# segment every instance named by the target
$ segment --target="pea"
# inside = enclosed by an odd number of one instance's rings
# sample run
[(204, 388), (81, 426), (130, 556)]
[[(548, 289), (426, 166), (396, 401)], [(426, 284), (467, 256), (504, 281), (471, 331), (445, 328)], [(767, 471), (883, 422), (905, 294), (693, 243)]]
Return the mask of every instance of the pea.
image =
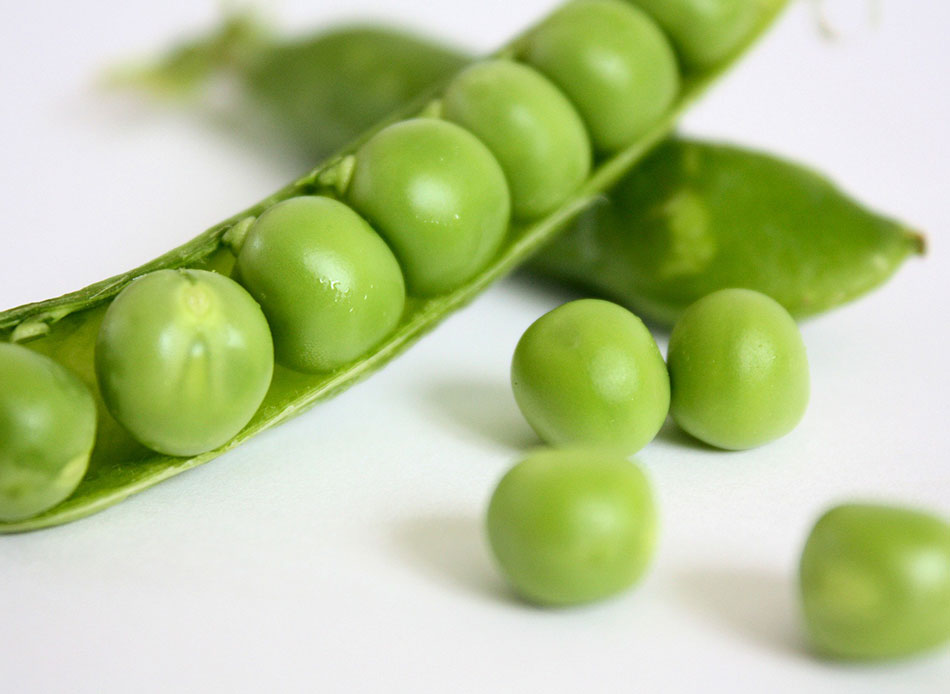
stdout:
[(506, 473), (492, 495), (487, 514), (487, 532), (490, 545), (500, 569), (515, 590), (526, 599), (540, 604), (567, 605), (606, 598), (630, 587), (643, 575), (654, 551), (657, 531), (657, 515), (648, 480), (639, 467), (619, 455), (594, 449), (560, 449), (535, 452)]
[(567, 4), (555, 12), (525, 39), (520, 56), (548, 77), (566, 93), (584, 118), (596, 149), (609, 152), (622, 148), (644, 133), (669, 110), (679, 90), (679, 76), (676, 57), (668, 41), (654, 21), (640, 9), (619, 0), (585, 0)]
[(365, 216), (388, 242), (402, 265), (410, 292), (422, 295), (433, 295), (453, 289), (472, 277), (494, 256), (504, 238), (510, 219), (510, 196), (503, 171), (489, 150), (473, 135), (457, 125), (441, 120), (425, 118), (408, 120), (388, 126), (369, 139), (356, 153), (353, 174), (347, 190), (348, 200), (358, 212)]
[(260, 405), (268, 389), (273, 371), (273, 346), (268, 325), (258, 305), (240, 285), (223, 275), (203, 270), (157, 270), (132, 282), (118, 295), (105, 313), (96, 342), (95, 363), (100, 390), (110, 412), (140, 443), (163, 454), (179, 456), (202, 453), (225, 444), (247, 424)]
[(237, 258), (236, 273), (242, 283), (260, 304), (272, 330), (277, 360), (285, 366), (305, 372), (328, 371), (353, 360), (370, 350), (395, 328), (402, 314), (405, 302), (405, 289), (401, 270), (390, 249), (365, 221), (344, 204), (326, 197), (303, 196), (278, 203), (258, 218), (250, 229)]
[(910, 655), (929, 649), (950, 640), (950, 525), (937, 517), (917, 510), (872, 504), (846, 504), (831, 509), (819, 519), (807, 539), (800, 561), (800, 589), (806, 627), (815, 648), (826, 656), (849, 659), (884, 659)]
[(721, 62), (736, 52), (754, 31), (763, 13), (762, 0), (632, 0), (648, 12), (671, 37), (685, 63), (696, 69), (707, 69)]
[(691, 305), (675, 325), (669, 342), (668, 363), (672, 389), (671, 413), (678, 425), (691, 435), (711, 445), (727, 449), (747, 449), (769, 442), (790, 432), (804, 415), (809, 395), (809, 374), (805, 347), (796, 323), (782, 306), (764, 294), (744, 289), (725, 289), (710, 294)]
[(542, 316), (531, 325), (518, 342), (511, 367), (512, 386), (515, 398), (527, 421), (545, 442), (555, 445), (586, 444), (614, 448), (625, 454), (635, 453), (654, 438), (668, 414), (670, 399), (669, 377), (659, 349), (642, 321), (624, 308), (604, 300), (584, 299), (567, 303)]
[(535, 70), (509, 60), (493, 60), (476, 64), (463, 71), (450, 83), (443, 97), (444, 117), (468, 129), (486, 144), (499, 161), (506, 175), (511, 191), (513, 213), (517, 218), (530, 219), (544, 215), (564, 202), (589, 175), (591, 164), (590, 144), (583, 122), (571, 103), (555, 86)]
[(0, 342), (0, 521), (13, 521), (28, 518), (56, 505), (71, 494), (85, 474), (95, 440), (97, 416), (95, 402), (90, 392), (77, 376), (51, 359), (19, 345)]

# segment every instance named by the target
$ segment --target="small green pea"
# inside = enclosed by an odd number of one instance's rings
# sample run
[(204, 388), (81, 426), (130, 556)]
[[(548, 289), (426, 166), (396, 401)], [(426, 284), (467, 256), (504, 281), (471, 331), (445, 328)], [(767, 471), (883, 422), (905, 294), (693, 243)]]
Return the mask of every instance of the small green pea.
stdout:
[(500, 569), (516, 591), (530, 601), (550, 605), (568, 605), (606, 598), (630, 587), (643, 575), (654, 552), (657, 530), (657, 515), (648, 480), (639, 467), (619, 455), (593, 449), (561, 449), (536, 452), (515, 466), (503, 477), (492, 495), (487, 514), (487, 531), (490, 545)]
[(495, 254), (504, 238), (510, 219), (510, 196), (503, 171), (491, 152), (472, 134), (455, 124), (431, 118), (421, 118), (400, 122), (384, 128), (358, 149), (346, 198), (389, 243), (402, 266), (410, 293), (431, 295), (449, 291), (474, 276)]
[(806, 627), (815, 648), (825, 655), (847, 659), (879, 659), (906, 656), (930, 649), (950, 639), (950, 524), (932, 515), (916, 510), (872, 504), (846, 504), (831, 509), (819, 519), (807, 539), (800, 561), (800, 589)]
[(596, 150), (611, 152), (630, 144), (643, 134), (669, 110), (679, 90), (680, 82), (676, 57), (667, 39), (653, 20), (640, 9), (620, 0), (584, 0), (567, 4), (555, 12), (524, 40), (520, 53), (524, 60), (541, 71), (566, 93), (584, 118)]
[(604, 300), (584, 299), (567, 303), (542, 316), (529, 327), (516, 346), (511, 369), (512, 386), (515, 398), (527, 421), (545, 442), (555, 445), (583, 444), (614, 448), (625, 454), (635, 453), (654, 438), (668, 415), (670, 392), (667, 370), (655, 341), (640, 319), (622, 307)]
[(508, 60), (493, 60), (475, 64), (463, 71), (449, 84), (443, 98), (444, 117), (468, 129), (486, 144), (499, 161), (506, 175), (511, 190), (513, 214), (518, 218), (529, 219), (544, 215), (564, 202), (589, 175), (591, 164), (591, 147), (583, 122), (571, 103), (550, 81), (531, 68)]
[(239, 284), (221, 274), (200, 270), (158, 270), (135, 280), (118, 295), (105, 313), (96, 342), (95, 362), (100, 391), (110, 412), (139, 442), (160, 453), (178, 456), (195, 455), (224, 445), (247, 424), (260, 405), (268, 389), (273, 371), (273, 345), (268, 325), (258, 304)]
[(97, 415), (95, 402), (88, 388), (70, 371), (51, 359), (20, 345), (0, 343), (0, 521), (15, 521), (31, 517), (59, 503), (72, 493), (86, 473), (95, 438)]
[(307, 372), (329, 371), (355, 359), (371, 349), (393, 330), (401, 317), (405, 302), (405, 289), (401, 270), (390, 249), (363, 219), (343, 203), (324, 197), (304, 196), (281, 202), (267, 210), (251, 227), (238, 255), (235, 274), (261, 306), (272, 330), (277, 360), (288, 367)]
[(726, 449), (742, 450), (761, 445), (789, 433), (804, 415), (809, 396), (809, 372), (805, 347), (797, 325), (782, 306), (766, 295), (747, 289), (724, 289), (710, 294), (691, 305), (675, 325), (669, 343), (668, 362), (672, 391), (671, 413), (678, 425), (689, 434), (711, 445)]
[(763, 13), (763, 0), (632, 0), (651, 15), (671, 37), (685, 63), (696, 69), (708, 69), (732, 55), (753, 32)]

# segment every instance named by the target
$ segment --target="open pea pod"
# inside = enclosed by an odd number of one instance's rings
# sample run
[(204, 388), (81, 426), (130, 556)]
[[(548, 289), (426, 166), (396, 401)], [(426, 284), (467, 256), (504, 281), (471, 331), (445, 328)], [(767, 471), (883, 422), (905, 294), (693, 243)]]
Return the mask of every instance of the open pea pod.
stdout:
[(772, 156), (725, 145), (672, 138), (656, 149), (603, 199), (583, 213), (566, 233), (559, 235), (531, 261), (529, 268), (544, 275), (570, 282), (624, 304), (656, 322), (671, 325), (690, 304), (716, 290), (735, 287), (753, 289), (771, 296), (797, 318), (817, 314), (852, 300), (885, 282), (907, 257), (924, 251), (923, 237), (901, 223), (864, 208), (821, 175), (809, 169)]
[[(0, 524), (0, 532), (24, 531), (65, 523), (99, 511), (139, 491), (210, 460), (261, 431), (279, 423), (356, 382), (392, 358), (453, 311), (469, 301), (494, 280), (514, 269), (565, 225), (623, 177), (646, 153), (670, 132), (678, 116), (732, 62), (728, 60), (710, 69), (685, 71), (673, 105), (636, 140), (608, 155), (599, 155), (587, 180), (557, 208), (530, 222), (512, 223), (499, 250), (485, 267), (461, 285), (440, 294), (425, 296), (408, 292), (405, 312), (395, 330), (370, 352), (327, 373), (307, 374), (277, 366), (263, 405), (237, 437), (217, 449), (186, 458), (158, 454), (139, 445), (109, 416), (102, 402), (94, 374), (94, 350), (98, 328), (112, 299), (136, 277), (163, 268), (197, 268), (229, 273), (235, 265), (231, 247), (251, 217), (257, 217), (278, 202), (303, 195), (322, 195), (339, 199), (345, 189), (353, 153), (388, 123), (379, 124), (337, 155), (294, 182), (260, 202), (205, 231), (190, 242), (141, 267), (60, 298), (19, 307), (0, 314), (0, 338), (23, 343), (73, 369), (96, 393), (100, 417), (99, 433), (87, 475), (70, 498), (46, 512), (30, 519)], [(760, 0), (749, 5), (757, 11), (757, 21), (739, 48), (748, 45), (767, 27), (785, 4), (784, 0)], [(438, 90), (402, 115), (407, 117), (430, 112), (431, 99), (439, 95)], [(517, 54), (520, 46), (518, 39), (500, 53), (506, 55)]]

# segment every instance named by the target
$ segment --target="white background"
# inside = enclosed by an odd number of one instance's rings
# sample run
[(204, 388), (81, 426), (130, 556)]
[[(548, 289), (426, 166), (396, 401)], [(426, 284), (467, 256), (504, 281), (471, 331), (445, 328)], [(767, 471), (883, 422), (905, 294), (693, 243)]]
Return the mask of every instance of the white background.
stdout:
[[(833, 44), (820, 39), (809, 6), (796, 5), (761, 45), (684, 120), (686, 131), (760, 146), (814, 164), (861, 198), (929, 232), (928, 258), (910, 261), (887, 287), (858, 303), (803, 325), (814, 379), (810, 409), (796, 432), (775, 444), (741, 454), (698, 449), (670, 428), (638, 456), (654, 482), (662, 510), (662, 538), (652, 571), (635, 592), (600, 605), (559, 611), (532, 609), (511, 598), (493, 568), (481, 537), (482, 512), (495, 480), (536, 441), (515, 408), (506, 380), (510, 355), (518, 336), (536, 316), (570, 297), (520, 280), (503, 281), (369, 381), (209, 464), (86, 520), (62, 528), (0, 539), (0, 692), (300, 691), (527, 692), (609, 691), (950, 692), (950, 653), (887, 666), (838, 665), (816, 660), (805, 650), (795, 602), (794, 571), (804, 535), (823, 507), (848, 498), (875, 498), (919, 504), (950, 515), (948, 316), (950, 264), (945, 242), (950, 220), (950, 63), (946, 39), (950, 10), (942, 1), (885, 2), (875, 27), (858, 0), (827, 2), (843, 36)], [(282, 185), (299, 171), (274, 153), (244, 146), (192, 116), (97, 92), (92, 81), (105, 65), (211, 23), (218, 10), (211, 2), (5, 1), (0, 6), (0, 152), (0, 306), (9, 307), (65, 292), (142, 263)], [(285, 25), (302, 28), (332, 18), (383, 15), (439, 34), (477, 51), (487, 51), (547, 11), (549, 0), (300, 2), (273, 8)]]

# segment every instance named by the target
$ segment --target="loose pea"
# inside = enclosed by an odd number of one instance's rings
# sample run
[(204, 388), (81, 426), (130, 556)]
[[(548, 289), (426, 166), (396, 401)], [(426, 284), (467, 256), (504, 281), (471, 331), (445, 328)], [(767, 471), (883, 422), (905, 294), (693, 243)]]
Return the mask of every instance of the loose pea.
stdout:
[(763, 4), (761, 0), (632, 0), (651, 15), (671, 37), (685, 63), (696, 69), (706, 69), (731, 56), (753, 32), (763, 13)]
[(84, 384), (71, 372), (51, 359), (19, 345), (0, 343), (0, 521), (14, 521), (31, 517), (59, 503), (71, 494), (85, 474), (95, 439), (97, 415), (94, 399)]
[(689, 307), (673, 328), (669, 345), (668, 364), (672, 388), (672, 415), (679, 426), (693, 436), (711, 445), (727, 449), (748, 449), (768, 442), (789, 433), (803, 417), (809, 397), (809, 374), (805, 347), (796, 323), (782, 306), (764, 294), (744, 289), (725, 289), (710, 294)]
[(917, 510), (870, 504), (846, 504), (831, 509), (818, 520), (806, 542), (800, 562), (800, 589), (806, 627), (815, 648), (826, 656), (849, 659), (878, 659), (905, 656), (929, 649), (950, 640), (950, 525), (938, 518)]
[(543, 441), (555, 445), (586, 444), (613, 448), (625, 454), (635, 453), (652, 440), (664, 422), (669, 410), (670, 391), (668, 374), (658, 347), (643, 322), (624, 308), (607, 301), (586, 299), (567, 303), (542, 316), (529, 327), (517, 344), (511, 368), (512, 388), (521, 412)]
[(100, 391), (110, 412), (140, 443), (161, 453), (178, 456), (198, 454), (221, 446), (238, 433), (257, 411), (269, 387), (273, 368), (273, 346), (269, 328), (260, 307), (240, 285), (221, 274), (200, 270), (159, 270), (133, 281), (117, 296), (105, 314), (96, 343), (95, 360)]
[(508, 227), (510, 215), (510, 196), (503, 171), (491, 152), (473, 135), (455, 124), (436, 119), (425, 118), (405, 121), (386, 127), (357, 150), (353, 173), (347, 192), (348, 200), (358, 212), (365, 216), (388, 242), (402, 265), (410, 292), (422, 295), (438, 294), (459, 286), (481, 269), (497, 251)]
[(584, 0), (567, 4), (553, 14), (526, 38), (521, 49), (521, 57), (548, 77), (567, 94), (584, 118), (596, 149), (610, 152), (628, 145), (650, 128), (671, 106), (679, 90), (679, 76), (676, 57), (668, 41), (654, 21), (640, 9), (619, 0)]
[(251, 227), (238, 255), (236, 270), (240, 281), (260, 304), (273, 332), (275, 350), (279, 363), (306, 373), (331, 370), (362, 355), (378, 343), (395, 328), (404, 308), (405, 288), (401, 270), (390, 249), (365, 221), (344, 204), (326, 197), (304, 196), (280, 202), (265, 212)]
[(499, 567), (514, 589), (528, 600), (542, 604), (563, 605), (592, 601), (616, 594), (632, 586), (643, 574), (653, 554), (657, 531), (656, 511), (649, 484), (640, 468), (619, 455), (593, 449), (559, 449), (535, 453), (511, 469), (502, 479), (493, 493), (487, 513), (488, 538)]
[(529, 219), (543, 215), (561, 204), (589, 175), (591, 164), (590, 144), (583, 122), (571, 103), (553, 84), (535, 70), (509, 60), (493, 60), (476, 64), (463, 71), (450, 83), (443, 97), (444, 117), (468, 129), (484, 142), (500, 162), (510, 186), (513, 212), (516, 217)]

